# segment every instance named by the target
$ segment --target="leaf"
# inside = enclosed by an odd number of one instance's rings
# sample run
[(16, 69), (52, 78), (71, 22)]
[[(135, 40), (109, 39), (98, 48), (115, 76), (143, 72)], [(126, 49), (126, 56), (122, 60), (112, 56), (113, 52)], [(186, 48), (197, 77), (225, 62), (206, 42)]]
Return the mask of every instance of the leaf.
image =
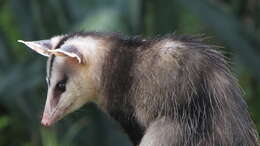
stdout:
[(9, 119), (9, 117), (7, 116), (0, 116), (0, 130), (8, 126), (10, 122)]

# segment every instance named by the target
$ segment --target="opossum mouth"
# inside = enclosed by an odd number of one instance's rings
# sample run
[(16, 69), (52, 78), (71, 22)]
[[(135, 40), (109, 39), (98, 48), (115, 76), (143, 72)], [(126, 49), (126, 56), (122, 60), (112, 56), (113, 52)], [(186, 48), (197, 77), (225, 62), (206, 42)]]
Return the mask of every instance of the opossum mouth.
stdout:
[(52, 125), (58, 121), (59, 120), (63, 118), (66, 114), (68, 110), (72, 106), (74, 102), (72, 102), (72, 103), (67, 106), (68, 107), (62, 108), (56, 108), (52, 111), (54, 112), (49, 113), (44, 111), (43, 116), (41, 122), (42, 125), (48, 127)]
[(52, 125), (61, 118), (62, 114), (62, 112), (60, 110), (56, 109), (55, 111), (50, 114), (44, 112), (41, 122), (42, 125), (48, 127)]

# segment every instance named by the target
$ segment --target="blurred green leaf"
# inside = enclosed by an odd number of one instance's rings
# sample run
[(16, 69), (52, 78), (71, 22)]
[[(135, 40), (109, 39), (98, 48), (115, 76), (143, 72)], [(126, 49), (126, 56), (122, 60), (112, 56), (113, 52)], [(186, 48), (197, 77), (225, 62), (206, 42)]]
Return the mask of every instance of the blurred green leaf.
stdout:
[(57, 137), (54, 131), (47, 130), (44, 128), (42, 128), (41, 131), (41, 137), (43, 145), (44, 146), (62, 146), (58, 144)]
[(10, 123), (8, 116), (0, 116), (0, 130), (8, 126)]
[(121, 13), (119, 10), (115, 9), (100, 9), (95, 12), (92, 12), (91, 16), (90, 14), (84, 19), (83, 19), (82, 23), (75, 27), (75, 30), (95, 31), (116, 32), (127, 32), (122, 16), (120, 15)]

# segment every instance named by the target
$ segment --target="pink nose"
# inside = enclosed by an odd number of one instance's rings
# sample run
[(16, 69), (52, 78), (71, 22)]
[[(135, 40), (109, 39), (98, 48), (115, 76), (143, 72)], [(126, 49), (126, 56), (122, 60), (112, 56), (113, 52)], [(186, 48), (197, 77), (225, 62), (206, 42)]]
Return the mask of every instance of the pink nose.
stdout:
[(42, 125), (47, 127), (51, 125), (50, 119), (45, 115), (42, 117), (41, 123)]
[(50, 126), (50, 122), (48, 120), (44, 119), (42, 119), (41, 123), (42, 125), (47, 127)]

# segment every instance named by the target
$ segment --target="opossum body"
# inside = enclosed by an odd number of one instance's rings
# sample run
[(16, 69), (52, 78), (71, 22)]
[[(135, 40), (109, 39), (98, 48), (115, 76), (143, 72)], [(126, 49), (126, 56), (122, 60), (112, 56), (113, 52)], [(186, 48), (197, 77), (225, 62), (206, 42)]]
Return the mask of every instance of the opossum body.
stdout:
[(47, 72), (48, 94), (45, 108), (42, 120), (42, 125), (49, 126), (69, 113), (73, 112), (87, 102), (94, 101), (106, 112), (121, 124), (126, 133), (128, 134), (134, 145), (145, 146), (252, 146), (257, 145), (257, 133), (254, 125), (247, 110), (247, 106), (241, 95), (241, 92), (236, 81), (230, 72), (223, 55), (212, 46), (208, 45), (202, 43), (203, 37), (167, 35), (163, 37), (152, 39), (144, 39), (137, 37), (124, 37), (118, 34), (110, 33), (83, 32), (55, 37), (49, 40), (37, 41), (32, 42), (20, 41), (28, 46), (35, 51), (49, 58), (47, 66)]

